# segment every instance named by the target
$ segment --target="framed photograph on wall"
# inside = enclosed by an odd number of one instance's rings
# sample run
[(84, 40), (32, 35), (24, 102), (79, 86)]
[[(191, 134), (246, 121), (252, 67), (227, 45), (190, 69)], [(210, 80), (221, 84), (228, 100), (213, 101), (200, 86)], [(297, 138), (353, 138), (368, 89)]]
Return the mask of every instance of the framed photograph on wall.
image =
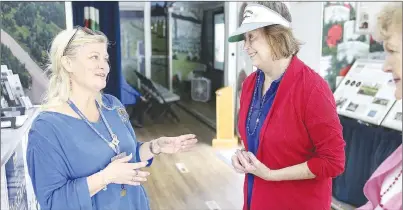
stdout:
[(370, 34), (371, 23), (370, 18), (370, 8), (367, 2), (357, 2), (356, 5), (357, 9), (356, 10), (355, 32), (359, 34)]

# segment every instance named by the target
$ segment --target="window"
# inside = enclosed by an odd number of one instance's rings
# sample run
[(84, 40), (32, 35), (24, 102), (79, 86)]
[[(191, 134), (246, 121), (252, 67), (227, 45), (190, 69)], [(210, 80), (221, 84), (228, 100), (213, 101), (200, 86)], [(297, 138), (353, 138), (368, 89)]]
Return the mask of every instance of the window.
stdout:
[(225, 42), (225, 36), (224, 13), (220, 13), (218, 14), (214, 14), (214, 68), (220, 70), (224, 70), (224, 62), (225, 56), (224, 52)]

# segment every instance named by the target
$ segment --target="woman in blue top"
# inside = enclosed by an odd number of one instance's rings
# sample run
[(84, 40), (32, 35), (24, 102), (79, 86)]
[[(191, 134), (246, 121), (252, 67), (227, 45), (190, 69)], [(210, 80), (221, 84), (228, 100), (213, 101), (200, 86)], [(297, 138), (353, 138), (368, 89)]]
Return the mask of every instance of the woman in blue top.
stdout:
[(72, 30), (66, 30), (57, 35), (53, 41), (49, 55), (50, 59), (49, 69), (51, 73), (48, 90), (44, 103), (44, 109), (37, 117), (31, 127), (27, 151), (28, 172), (31, 178), (36, 197), (42, 209), (72, 209), (76, 210), (83, 209), (143, 210), (150, 209), (145, 189), (139, 184), (145, 181), (149, 173), (140, 169), (151, 164), (153, 156), (162, 153), (174, 153), (189, 149), (198, 141), (192, 134), (175, 137), (163, 137), (144, 143), (138, 142), (131, 126), (126, 112), (120, 101), (113, 96), (100, 93), (106, 85), (106, 79), (109, 72), (108, 55), (107, 51), (108, 41), (104, 34), (86, 28), (78, 27)]

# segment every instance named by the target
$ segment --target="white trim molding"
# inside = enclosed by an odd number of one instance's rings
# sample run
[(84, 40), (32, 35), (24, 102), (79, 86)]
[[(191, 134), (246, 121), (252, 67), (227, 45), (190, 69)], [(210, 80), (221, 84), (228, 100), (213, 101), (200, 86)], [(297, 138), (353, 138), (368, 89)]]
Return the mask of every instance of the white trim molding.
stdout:
[(66, 29), (73, 29), (73, 19), (72, 2), (70, 1), (66, 1), (65, 4), (65, 11), (66, 25)]

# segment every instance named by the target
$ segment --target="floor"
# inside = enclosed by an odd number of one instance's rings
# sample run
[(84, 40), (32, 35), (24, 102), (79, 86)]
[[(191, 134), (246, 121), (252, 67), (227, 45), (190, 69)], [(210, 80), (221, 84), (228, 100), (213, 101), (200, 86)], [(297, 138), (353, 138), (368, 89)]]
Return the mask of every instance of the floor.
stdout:
[[(242, 190), (243, 180), (243, 176), (234, 172), (230, 165), (231, 150), (220, 151), (214, 150), (211, 146), (212, 139), (214, 138), (214, 131), (180, 109), (175, 108), (175, 110), (180, 117), (181, 122), (177, 124), (173, 123), (168, 120), (164, 123), (154, 124), (146, 122), (144, 128), (139, 129), (135, 129), (137, 137), (141, 141), (146, 141), (163, 136), (174, 136), (189, 133), (193, 133), (197, 135), (199, 142), (195, 148), (190, 152), (171, 155), (167, 155), (163, 154), (155, 158), (153, 164), (148, 170), (151, 174), (147, 181), (144, 185), (148, 194), (150, 201), (151, 209), (155, 210), (166, 209), (178, 210), (193, 209), (241, 209), (243, 204), (243, 195)], [(176, 168), (176, 163), (183, 163), (187, 169), (189, 173), (182, 173)]]
[(181, 101), (177, 103), (182, 107), (180, 108), (182, 108), (187, 110), (198, 117), (199, 119), (204, 121), (206, 123), (212, 127), (216, 127), (216, 105), (215, 101), (212, 100), (208, 102), (200, 102), (194, 101), (190, 99), (181, 99)]

